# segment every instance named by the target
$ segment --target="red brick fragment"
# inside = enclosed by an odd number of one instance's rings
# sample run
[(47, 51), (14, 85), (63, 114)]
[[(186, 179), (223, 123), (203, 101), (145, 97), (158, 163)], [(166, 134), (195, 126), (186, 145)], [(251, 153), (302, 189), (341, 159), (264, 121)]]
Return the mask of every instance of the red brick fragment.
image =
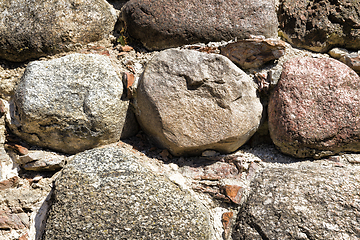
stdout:
[(235, 185), (226, 185), (223, 187), (223, 191), (226, 196), (233, 202), (237, 204), (240, 204), (243, 192), (243, 188), (241, 186)]
[(22, 236), (17, 240), (28, 240), (28, 234), (26, 233), (26, 234)]
[(7, 143), (9, 144), (5, 144), (5, 148), (6, 146), (9, 150), (10, 149), (14, 150), (21, 155), (25, 155), (28, 154), (28, 149), (20, 145), (12, 143)]
[(129, 52), (133, 50), (133, 47), (132, 47), (128, 45), (124, 45), (126, 46), (121, 46), (119, 49), (119, 51), (124, 52)]
[(225, 239), (227, 239), (229, 235), (231, 227), (231, 220), (233, 216), (233, 212), (225, 212), (225, 214), (224, 212), (222, 216), (222, 220), (224, 231)]

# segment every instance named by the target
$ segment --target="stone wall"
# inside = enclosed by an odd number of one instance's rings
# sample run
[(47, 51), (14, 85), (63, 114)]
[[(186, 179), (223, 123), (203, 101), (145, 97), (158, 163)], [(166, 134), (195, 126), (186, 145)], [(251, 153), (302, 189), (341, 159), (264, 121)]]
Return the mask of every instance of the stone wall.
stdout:
[(80, 0), (44, 1), (4, 0), (0, 5), (0, 239), (8, 240), (73, 239), (194, 239), (224, 240), (252, 239), (360, 239), (359, 217), (360, 149), (360, 76), (360, 7), (358, 1), (343, 0), (335, 1), (267, 1), (239, 0), (235, 1), (115, 0), (84, 1)]

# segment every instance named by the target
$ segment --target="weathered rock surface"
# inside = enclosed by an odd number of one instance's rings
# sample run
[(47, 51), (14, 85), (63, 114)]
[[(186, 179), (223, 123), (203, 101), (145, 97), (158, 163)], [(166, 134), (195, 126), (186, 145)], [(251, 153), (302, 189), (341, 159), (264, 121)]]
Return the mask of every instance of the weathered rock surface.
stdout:
[(22, 61), (59, 52), (68, 51), (74, 48), (76, 44), (85, 44), (91, 42), (100, 40), (106, 37), (113, 31), (117, 16), (114, 8), (104, 0), (91, 0), (87, 1), (79, 0), (64, 0), (60, 2), (58, 0), (42, 1), (8, 0), (2, 0), (0, 3), (0, 58), (12, 61)]
[(195, 51), (170, 49), (161, 52), (149, 62), (144, 72), (137, 91), (136, 104), (137, 118), (143, 130), (163, 147), (169, 149), (172, 154), (177, 155), (195, 154), (199, 155), (204, 151), (210, 149), (222, 152), (230, 152), (234, 151), (247, 141), (256, 130), (260, 122), (262, 111), (262, 106), (256, 95), (254, 84), (249, 77), (226, 57), (216, 54), (208, 54)]
[(359, 53), (353, 53), (345, 55), (345, 63), (350, 67), (357, 72), (360, 72), (360, 57)]
[(65, 167), (61, 175), (56, 181), (54, 193), (54, 203), (51, 208), (45, 230), (44, 239), (70, 239), (79, 238), (94, 239), (98, 238), (121, 239), (210, 239), (212, 228), (209, 224), (209, 217), (207, 209), (189, 194), (164, 177), (156, 175), (138, 162), (136, 157), (124, 154), (120, 148), (109, 147), (105, 148), (89, 150), (79, 154)]
[(360, 235), (359, 223), (360, 199), (359, 193), (360, 181), (359, 167), (342, 168), (316, 163), (303, 162), (305, 163), (268, 167), (257, 175), (251, 186), (251, 193), (239, 212), (233, 234), (233, 239), (247, 239), (256, 240), (267, 239), (271, 240), (280, 239), (332, 239), (358, 239)]
[(284, 0), (280, 1), (279, 12), (279, 24), (285, 38), (294, 46), (312, 50), (318, 52), (327, 52), (331, 47), (340, 46), (347, 48), (356, 49), (360, 48), (360, 1), (344, 0), (333, 1), (331, 0), (311, 1), (293, 0)]
[(126, 24), (128, 33), (134, 38), (140, 40), (149, 50), (163, 49), (191, 43), (230, 40), (237, 38), (241, 39), (248, 38), (251, 34), (256, 35), (262, 35), (266, 37), (277, 37), (278, 22), (276, 14), (274, 1), (258, 0), (224, 0), (188, 1), (166, 0), (132, 0), (127, 3), (122, 10), (123, 18)]
[(318, 158), (324, 156), (338, 153), (344, 151), (350, 151), (359, 152), (360, 146), (359, 138), (360, 132), (360, 78), (354, 71), (344, 64), (336, 60), (329, 58), (296, 58), (288, 61), (284, 64), (281, 78), (269, 102), (269, 128), (271, 137), (274, 143), (279, 147), (282, 152), (298, 157), (311, 157)]
[(33, 150), (26, 155), (18, 157), (20, 163), (22, 163), (21, 165), (25, 170), (32, 171), (55, 171), (59, 170), (65, 165), (66, 157), (55, 153), (43, 151)]
[(18, 177), (14, 177), (8, 180), (16, 179), (16, 184), (5, 189), (0, 189), (0, 239), (8, 239), (10, 240), (15, 239), (24, 240), (28, 239), (39, 240), (44, 226), (43, 220), (46, 215), (48, 207), (48, 202), (49, 200), (48, 195), (51, 189), (51, 184), (54, 179), (52, 176), (40, 177), (39, 176), (32, 179), (27, 175), (28, 179), (22, 179)]
[(10, 127), (16, 134), (30, 143), (68, 153), (75, 153), (103, 144), (118, 141), (122, 132), (128, 108), (128, 101), (122, 101), (123, 87), (121, 80), (113, 69), (110, 60), (104, 56), (89, 54), (74, 54), (49, 61), (37, 61), (29, 64), (16, 91), (14, 99), (10, 107)]
[(221, 54), (227, 57), (232, 61), (244, 69), (257, 68), (261, 66), (267, 62), (278, 59), (285, 54), (285, 49), (286, 47), (285, 42), (277, 39), (270, 39), (254, 38), (252, 39), (247, 39), (238, 41), (227, 45), (221, 48)]

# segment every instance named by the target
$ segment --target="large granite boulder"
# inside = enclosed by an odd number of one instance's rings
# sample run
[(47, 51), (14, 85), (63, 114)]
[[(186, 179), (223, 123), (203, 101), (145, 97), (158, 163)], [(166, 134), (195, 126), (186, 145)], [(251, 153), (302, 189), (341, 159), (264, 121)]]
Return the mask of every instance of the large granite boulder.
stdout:
[(279, 8), (279, 24), (285, 38), (294, 46), (309, 49), (318, 52), (325, 52), (334, 46), (342, 46), (347, 48), (356, 49), (360, 49), (360, 2), (352, 0), (339, 0), (335, 1), (331, 0), (309, 1), (297, 0), (281, 0)]
[(20, 0), (1, 0), (0, 5), (0, 58), (17, 62), (40, 57), (49, 54), (71, 50), (78, 44), (85, 44), (105, 38), (112, 32), (117, 19), (117, 15), (115, 9), (104, 0), (63, 0), (59, 2), (58, 0), (38, 0), (34, 1)]
[(360, 205), (360, 197), (359, 193), (360, 181), (360, 166), (346, 166), (342, 168), (336, 167), (332, 164), (303, 162), (299, 164), (278, 165), (266, 168), (256, 176), (250, 187), (251, 191), (247, 200), (241, 208), (238, 214), (232, 237), (234, 239), (259, 240), (267, 239), (271, 240), (280, 239), (314, 239), (321, 240), (356, 239), (360, 237), (359, 219)]
[(113, 68), (108, 57), (94, 54), (72, 54), (67, 56), (49, 61), (36, 61), (29, 64), (16, 90), (15, 96), (10, 105), (9, 125), (11, 130), (29, 143), (67, 153), (76, 153), (99, 145), (118, 141), (122, 133), (128, 109), (129, 101), (122, 101), (123, 83)]
[(135, 101), (137, 118), (144, 131), (163, 147), (168, 148), (173, 155), (180, 155), (201, 154), (204, 150), (211, 149), (226, 153), (234, 151), (247, 141), (258, 128), (262, 114), (262, 107), (252, 80), (240, 69), (227, 58), (221, 55), (203, 53), (191, 50), (180, 50), (171, 49), (159, 52), (147, 65), (139, 84)]
[(329, 58), (296, 58), (290, 60), (284, 64), (281, 77), (271, 97), (268, 108), (269, 116), (269, 129), (272, 140), (279, 147), (282, 152), (298, 157), (312, 157), (317, 158), (338, 153), (344, 151), (349, 151), (360, 152), (360, 77), (350, 68), (344, 64), (336, 60)]
[(54, 202), (50, 210), (43, 239), (161, 239), (209, 239), (212, 233), (208, 210), (188, 193), (166, 178), (155, 174), (138, 162), (135, 156), (125, 154), (120, 148), (106, 147), (107, 148), (89, 150), (79, 154), (67, 165), (55, 183)]
[(199, 42), (204, 42), (228, 40), (236, 38), (242, 39), (250, 37), (250, 35), (262, 35), (266, 37), (277, 37), (278, 24), (274, 1), (262, 0), (223, 0), (189, 1), (167, 0), (131, 0), (126, 4), (122, 10), (122, 15), (127, 27), (127, 30), (130, 36), (141, 41), (150, 50), (161, 49)]

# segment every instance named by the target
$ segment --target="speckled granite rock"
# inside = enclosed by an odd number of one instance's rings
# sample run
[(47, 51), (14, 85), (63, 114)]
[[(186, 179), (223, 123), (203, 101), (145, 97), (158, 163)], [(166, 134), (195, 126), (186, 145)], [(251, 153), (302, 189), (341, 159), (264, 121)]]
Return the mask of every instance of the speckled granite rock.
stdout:
[(303, 162), (284, 165), (274, 165), (265, 169), (256, 176), (251, 186), (251, 191), (248, 199), (242, 207), (239, 212), (233, 234), (233, 239), (257, 240), (298, 239), (334, 240), (343, 239), (360, 239), (360, 233), (360, 197), (359, 193), (360, 183), (360, 166), (347, 166), (342, 168), (336, 167), (332, 164)]
[(282, 152), (298, 157), (312, 157), (317, 158), (338, 153), (344, 151), (349, 151), (360, 152), (360, 77), (350, 68), (344, 64), (336, 60), (329, 58), (296, 58), (290, 60), (284, 64), (281, 77), (270, 99), (268, 108), (269, 116), (269, 129), (272, 140), (279, 147)]
[(76, 153), (100, 145), (118, 141), (122, 133), (128, 109), (129, 101), (122, 101), (123, 83), (113, 68), (108, 57), (94, 54), (72, 54), (64, 57), (48, 61), (36, 61), (29, 64), (16, 90), (15, 96), (10, 106), (9, 126), (13, 132), (30, 143), (68, 153)]
[(54, 203), (51, 208), (43, 240), (54, 239), (180, 239), (210, 239), (212, 228), (209, 223), (209, 214), (205, 207), (201, 204), (188, 193), (184, 191), (164, 177), (156, 175), (136, 161), (136, 157), (124, 154), (121, 149), (113, 147), (89, 150), (79, 154), (66, 166), (56, 182), (54, 193)]
[(173, 155), (199, 155), (206, 150), (214, 150), (226, 153), (234, 151), (246, 142), (255, 132), (259, 126), (262, 113), (262, 106), (256, 92), (255, 85), (247, 75), (227, 58), (221, 55), (202, 53), (197, 51), (169, 49), (161, 52), (148, 63), (139, 84), (135, 103), (137, 118), (143, 130), (163, 147), (167, 148)]
[(106, 37), (113, 31), (117, 16), (114, 8), (104, 0), (64, 0), (60, 1), (56, 0), (39, 1), (15, 0), (2, 0), (0, 3), (0, 58), (17, 62), (48, 55), (49, 54), (72, 50), (76, 44), (84, 44), (100, 40)]
[(277, 37), (278, 22), (276, 14), (274, 1), (264, 0), (210, 0), (202, 1), (154, 0), (131, 0), (126, 4), (122, 10), (122, 14), (127, 26), (127, 30), (132, 37), (141, 41), (150, 50), (161, 49), (199, 42), (212, 42), (225, 40), (226, 41), (236, 38), (242, 39), (247, 38), (251, 35), (262, 35), (266, 37)]

